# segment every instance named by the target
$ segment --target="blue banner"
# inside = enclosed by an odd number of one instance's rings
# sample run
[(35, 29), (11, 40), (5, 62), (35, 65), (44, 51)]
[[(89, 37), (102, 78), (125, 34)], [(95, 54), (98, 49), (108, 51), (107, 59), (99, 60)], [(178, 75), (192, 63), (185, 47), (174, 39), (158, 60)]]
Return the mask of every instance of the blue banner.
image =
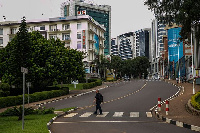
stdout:
[[(177, 27), (179, 28), (172, 28), (168, 30), (168, 44), (169, 60), (170, 62), (174, 61), (176, 63), (178, 60), (183, 57), (183, 42), (178, 39), (181, 37), (179, 33), (180, 33), (181, 29), (181, 27)], [(178, 58), (178, 53), (179, 55), (179, 59)]]

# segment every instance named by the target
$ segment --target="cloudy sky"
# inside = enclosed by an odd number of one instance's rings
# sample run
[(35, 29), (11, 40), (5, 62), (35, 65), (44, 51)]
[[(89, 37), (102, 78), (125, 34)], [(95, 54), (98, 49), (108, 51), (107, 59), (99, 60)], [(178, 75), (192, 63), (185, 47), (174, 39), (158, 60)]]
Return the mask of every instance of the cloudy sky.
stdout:
[[(134, 31), (144, 28), (150, 28), (151, 22), (154, 17), (153, 18), (153, 13), (147, 9), (148, 7), (144, 5), (144, 0), (93, 0), (95, 3), (103, 5), (103, 4), (108, 5), (110, 5), (112, 9), (111, 26), (111, 35), (112, 37), (116, 37), (116, 36), (127, 32)], [(36, 19), (40, 19), (52, 17), (59, 17), (60, 15), (60, 4), (66, 0), (0, 0), (0, 21), (3, 21), (3, 16), (5, 16), (7, 21), (12, 20), (19, 20), (24, 16), (26, 16), (27, 20)]]

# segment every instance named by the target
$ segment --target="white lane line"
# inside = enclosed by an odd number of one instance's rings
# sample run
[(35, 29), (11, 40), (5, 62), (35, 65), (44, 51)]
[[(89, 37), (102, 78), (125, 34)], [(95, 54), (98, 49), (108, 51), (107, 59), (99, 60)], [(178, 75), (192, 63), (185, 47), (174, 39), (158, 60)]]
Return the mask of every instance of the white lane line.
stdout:
[(125, 112), (115, 112), (113, 116), (114, 117), (122, 117), (124, 113)]
[(158, 121), (75, 121), (73, 122), (53, 122), (53, 124), (61, 124), (76, 123), (148, 123), (152, 122), (159, 123), (166, 123), (164, 122), (160, 121), (162, 122)]
[(66, 118), (70, 118), (78, 114), (79, 113), (71, 113), (64, 116)]
[(139, 117), (139, 112), (130, 112), (130, 117)]
[(150, 112), (146, 112), (147, 117), (152, 117), (152, 113)]
[(88, 117), (92, 115), (94, 113), (92, 112), (87, 112), (83, 114), (79, 117)]
[(98, 115), (95, 117), (104, 117), (110, 112), (102, 112), (102, 115)]

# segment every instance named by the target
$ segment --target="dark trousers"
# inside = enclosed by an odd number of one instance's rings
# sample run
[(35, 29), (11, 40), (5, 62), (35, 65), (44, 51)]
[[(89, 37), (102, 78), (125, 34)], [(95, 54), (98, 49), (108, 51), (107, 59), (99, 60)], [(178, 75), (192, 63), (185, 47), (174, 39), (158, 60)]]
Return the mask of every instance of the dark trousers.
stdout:
[(102, 114), (102, 110), (100, 104), (101, 103), (97, 103), (96, 105), (96, 109), (95, 113), (97, 113), (98, 109), (101, 115)]

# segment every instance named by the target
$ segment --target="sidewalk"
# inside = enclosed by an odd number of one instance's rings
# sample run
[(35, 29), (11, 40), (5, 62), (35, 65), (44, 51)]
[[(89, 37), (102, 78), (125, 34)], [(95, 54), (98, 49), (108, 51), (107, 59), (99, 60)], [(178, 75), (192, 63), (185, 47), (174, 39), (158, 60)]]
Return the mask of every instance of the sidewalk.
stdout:
[[(28, 105), (28, 104), (25, 104), (26, 109), (27, 107), (31, 107), (36, 109), (37, 108), (39, 107), (39, 104), (43, 103), (47, 102), (46, 103), (50, 101), (56, 101), (58, 99), (63, 99), (67, 97), (73, 96), (86, 92), (102, 88), (107, 87), (107, 86), (112, 84), (115, 83), (119, 82), (120, 81), (117, 81), (113, 82), (105, 82), (100, 86), (95, 87), (90, 89), (74, 90), (70, 91), (68, 95), (63, 96), (59, 97), (56, 97), (54, 98), (41, 101), (30, 103), (29, 102), (29, 106)], [(1, 108), (3, 109), (0, 109), (0, 113), (5, 111), (7, 108)], [(12, 108), (13, 107), (8, 107), (8, 108)]]
[[(160, 114), (166, 118), (168, 118), (177, 121), (181, 122), (186, 123), (189, 125), (193, 125), (198, 126), (200, 127), (200, 116), (196, 116), (191, 114), (186, 111), (186, 104), (187, 104), (189, 99), (191, 99), (193, 91), (193, 85), (190, 83), (179, 83), (177, 84), (175, 80), (166, 80), (164, 81), (169, 82), (177, 85), (178, 86), (183, 86), (185, 91), (184, 90), (184, 94), (179, 96), (174, 99), (170, 101), (169, 102), (169, 114), (170, 115), (166, 116), (165, 107), (167, 105), (163, 104), (162, 107), (162, 111), (158, 113)], [(195, 90), (196, 92), (200, 91), (200, 85), (195, 85)]]

